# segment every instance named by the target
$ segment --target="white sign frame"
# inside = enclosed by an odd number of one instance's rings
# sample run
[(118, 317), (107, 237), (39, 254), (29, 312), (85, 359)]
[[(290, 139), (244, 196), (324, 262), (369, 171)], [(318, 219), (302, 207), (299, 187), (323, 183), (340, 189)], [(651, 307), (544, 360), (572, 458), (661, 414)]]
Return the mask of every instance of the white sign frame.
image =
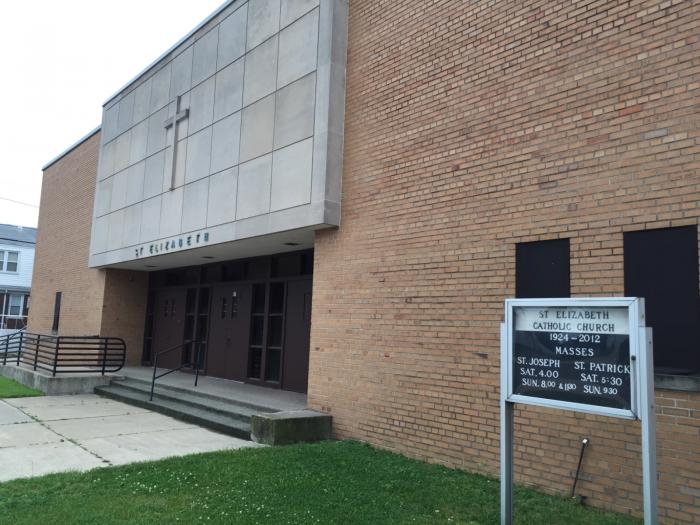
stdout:
[[(640, 311), (638, 298), (606, 298), (603, 299), (506, 299), (505, 323), (508, 330), (507, 335), (507, 343), (509, 351), (505, 361), (508, 374), (506, 389), (507, 395), (506, 399), (510, 402), (564, 409), (593, 414), (630, 419), (637, 419), (639, 403), (638, 351), (639, 345), (639, 331), (634, 327), (644, 327), (643, 315)], [(628, 313), (630, 365), (631, 370), (630, 379), (630, 396), (631, 406), (630, 410), (556, 400), (513, 394), (513, 359), (514, 317), (513, 310), (518, 307), (552, 308), (561, 307), (601, 307), (626, 308)]]
[[(500, 422), (501, 452), (500, 463), (501, 505), (501, 525), (511, 525), (513, 521), (513, 466), (514, 406), (518, 403), (641, 421), (644, 516), (644, 525), (656, 525), (658, 521), (656, 458), (656, 429), (652, 336), (651, 328), (645, 326), (644, 298), (627, 297), (596, 298), (507, 299), (505, 303), (505, 322), (501, 324), (501, 369)], [(513, 308), (522, 306), (539, 307), (625, 307), (628, 311), (628, 327), (629, 331), (631, 410), (621, 409), (513, 394), (513, 336), (514, 321)]]

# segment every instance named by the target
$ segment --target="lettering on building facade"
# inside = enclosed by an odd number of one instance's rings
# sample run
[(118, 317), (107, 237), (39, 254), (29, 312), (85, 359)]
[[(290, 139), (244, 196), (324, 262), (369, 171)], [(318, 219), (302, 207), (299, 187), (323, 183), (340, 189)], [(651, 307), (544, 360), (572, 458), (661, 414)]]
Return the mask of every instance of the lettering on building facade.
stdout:
[(186, 249), (198, 247), (210, 242), (210, 236), (209, 232), (201, 232), (181, 236), (168, 240), (155, 243), (151, 243), (135, 248), (135, 258), (146, 257)]

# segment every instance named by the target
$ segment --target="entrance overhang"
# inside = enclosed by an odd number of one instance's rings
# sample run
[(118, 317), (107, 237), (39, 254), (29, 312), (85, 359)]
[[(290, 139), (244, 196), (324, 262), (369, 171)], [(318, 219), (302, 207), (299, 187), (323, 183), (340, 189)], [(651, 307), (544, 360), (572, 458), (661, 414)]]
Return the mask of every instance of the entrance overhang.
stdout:
[[(154, 245), (152, 242), (144, 247), (144, 255), (133, 260), (111, 263), (107, 262), (97, 267), (142, 271), (153, 271), (199, 265), (210, 263), (290, 252), (313, 248), (315, 232), (318, 226), (299, 229), (227, 242), (217, 243), (212, 242), (212, 234), (207, 230), (200, 233), (198, 242), (195, 234), (180, 235)], [(191, 244), (198, 243), (199, 247), (187, 247), (188, 237)], [(205, 242), (205, 234), (209, 234)], [(179, 247), (182, 240), (183, 247)]]

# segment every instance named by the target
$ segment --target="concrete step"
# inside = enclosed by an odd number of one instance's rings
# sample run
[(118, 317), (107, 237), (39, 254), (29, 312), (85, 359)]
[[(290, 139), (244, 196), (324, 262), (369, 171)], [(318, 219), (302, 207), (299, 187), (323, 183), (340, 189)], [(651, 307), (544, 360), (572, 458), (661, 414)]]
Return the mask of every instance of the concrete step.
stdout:
[(250, 440), (250, 420), (245, 421), (243, 416), (235, 417), (208, 410), (175, 400), (154, 397), (153, 401), (149, 401), (149, 393), (121, 386), (119, 380), (109, 385), (95, 388), (95, 393), (105, 397), (164, 414), (186, 422), (198, 425), (225, 434), (244, 439)]
[[(154, 391), (154, 400), (159, 399), (167, 401), (175, 401), (195, 409), (202, 410), (244, 421), (249, 422), (252, 415), (262, 413), (270, 413), (276, 410), (264, 407), (252, 407), (245, 403), (240, 403), (235, 400), (214, 397), (183, 389), (163, 387), (157, 385)], [(114, 380), (111, 384), (150, 397), (150, 384), (143, 381), (137, 381), (130, 379)]]
[[(163, 395), (177, 394), (178, 396), (185, 395), (193, 398), (197, 398), (208, 405), (210, 401), (227, 404), (234, 404), (241, 407), (245, 407), (256, 412), (266, 412), (268, 413), (280, 411), (280, 408), (259, 403), (253, 403), (239, 399), (235, 399), (201, 391), (196, 389), (182, 387), (166, 384), (160, 381), (156, 381), (154, 394)], [(115, 379), (120, 384), (127, 385), (132, 388), (150, 392), (151, 380), (128, 376), (123, 376)]]

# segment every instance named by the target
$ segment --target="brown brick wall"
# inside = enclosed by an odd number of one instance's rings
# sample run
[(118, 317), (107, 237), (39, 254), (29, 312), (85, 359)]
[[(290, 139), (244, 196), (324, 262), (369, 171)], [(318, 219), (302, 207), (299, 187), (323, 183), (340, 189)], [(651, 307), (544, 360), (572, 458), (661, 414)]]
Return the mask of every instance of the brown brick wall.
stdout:
[(96, 133), (45, 170), (43, 177), (35, 259), (32, 282), (32, 294), (28, 325), (29, 332), (51, 333), (53, 318), (55, 292), (62, 291), (62, 299), (59, 328), (60, 335), (92, 335), (100, 333), (104, 284), (104, 273), (99, 270), (87, 268), (100, 134)]
[(116, 335), (125, 339), (127, 350), (127, 364), (133, 366), (140, 365), (141, 361), (148, 288), (148, 274), (144, 272), (137, 272), (112, 269), (107, 269), (106, 273), (105, 286), (101, 331), (102, 335)]
[(146, 273), (111, 269), (101, 270), (88, 268), (90, 236), (100, 134), (98, 133), (83, 142), (45, 170), (43, 179), (35, 261), (32, 285), (32, 296), (28, 328), (30, 332), (51, 333), (53, 318), (55, 292), (62, 291), (59, 335), (100, 335), (124, 338), (127, 344), (128, 364), (139, 364), (141, 356), (148, 277)]
[[(515, 293), (515, 246), (517, 242), (570, 237), (572, 295), (623, 295), (623, 231), (698, 224), (700, 197), (698, 104), (700, 89), (700, 4), (690, 1), (629, 1), (435, 2), (352, 0), (350, 10), (342, 227), (316, 234), (309, 402), (315, 408), (331, 411), (338, 437), (359, 439), (418, 458), (492, 475), (498, 474), (499, 331), (504, 299)], [(594, 505), (638, 515), (642, 512), (638, 423), (543, 409), (518, 408), (516, 464), (517, 481), (563, 495), (570, 490), (582, 436), (591, 439), (578, 492)], [(665, 522), (700, 522), (700, 395), (659, 390), (658, 442), (660, 509)]]

